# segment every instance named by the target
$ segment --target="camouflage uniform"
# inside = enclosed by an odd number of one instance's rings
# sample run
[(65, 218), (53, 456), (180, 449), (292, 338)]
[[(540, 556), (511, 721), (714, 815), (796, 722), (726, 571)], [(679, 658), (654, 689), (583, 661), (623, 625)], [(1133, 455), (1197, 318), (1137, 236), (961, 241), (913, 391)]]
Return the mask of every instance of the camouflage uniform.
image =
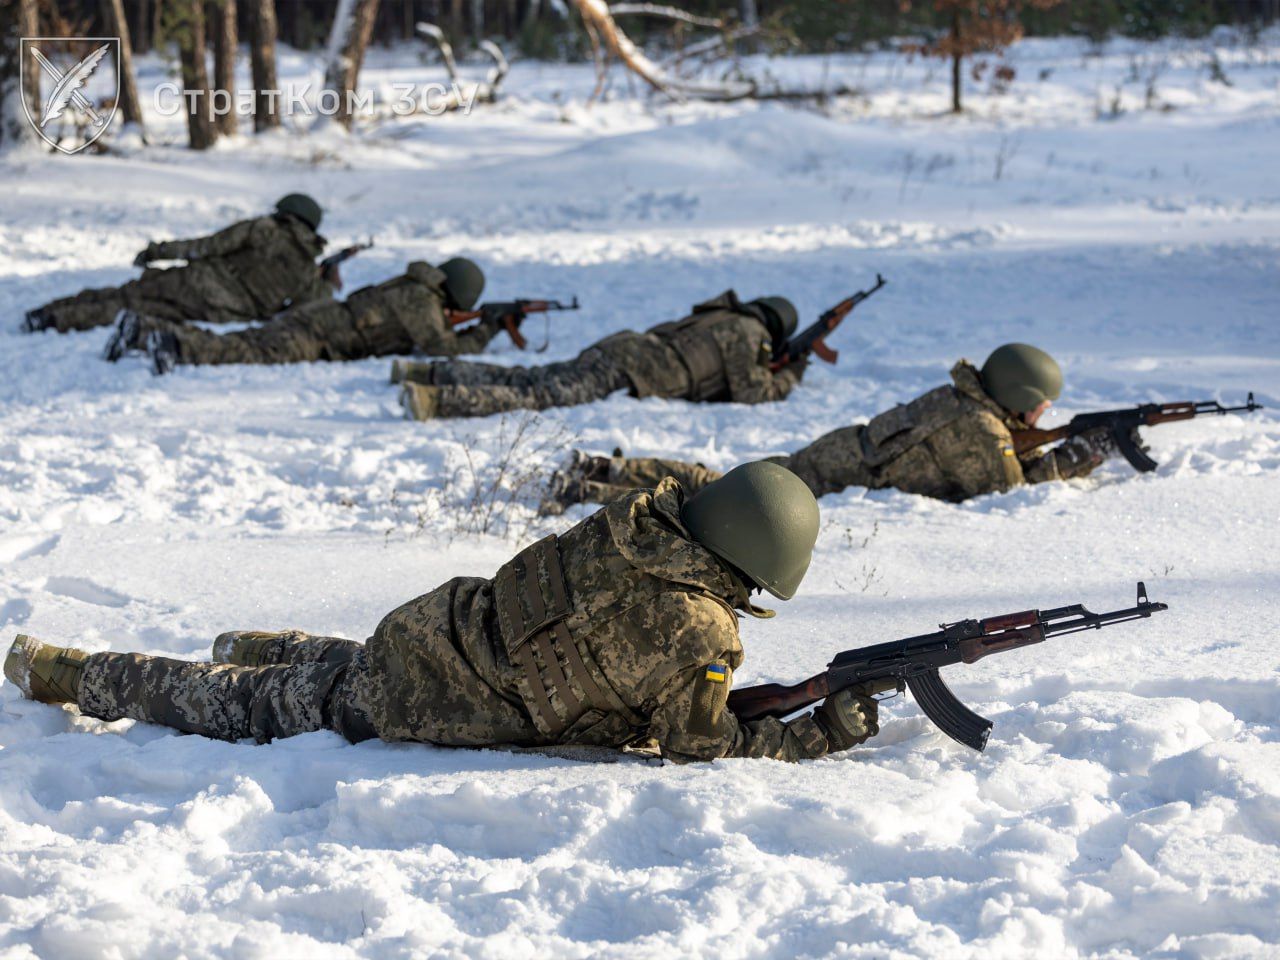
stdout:
[(62, 332), (111, 325), (121, 308), (170, 321), (201, 320), (212, 322), (246, 321), (270, 317), (289, 305), (332, 298), (333, 288), (322, 279), (315, 260), (327, 242), (299, 218), (277, 214), (237, 223), (208, 237), (151, 243), (144, 253), (145, 260), (187, 260), (187, 264), (166, 269), (146, 268), (141, 277), (118, 287), (91, 290), (50, 303), (39, 310), (46, 326)]
[[(1028, 428), (1021, 419), (1009, 413), (985, 393), (976, 368), (962, 360), (951, 371), (954, 386), (941, 386), (909, 403), (898, 406), (862, 424), (841, 428), (826, 434), (793, 455), (769, 458), (798, 474), (817, 497), (853, 486), (896, 489), (955, 502), (988, 493), (1005, 491), (1023, 483), (1036, 483), (1087, 475), (1095, 464), (1080, 457), (1074, 447), (1063, 445), (1042, 455), (1036, 451), (1015, 455), (1012, 434)], [(614, 457), (609, 463), (606, 476), (588, 477), (580, 488), (584, 499), (606, 501), (637, 487), (653, 486), (664, 476), (674, 476), (691, 495), (721, 475), (705, 466), (664, 459)]]
[(266, 324), (223, 335), (191, 326), (147, 319), (139, 335), (155, 330), (171, 334), (176, 364), (270, 364), (317, 361), (341, 361), (415, 352), (444, 355), (481, 351), (501, 328), (497, 323), (482, 322), (456, 333), (445, 317), (444, 272), (424, 262), (410, 262), (404, 275), (354, 291), (344, 300), (315, 302), (292, 308)]
[(772, 353), (771, 338), (757, 307), (743, 304), (731, 290), (695, 307), (691, 316), (643, 332), (622, 331), (590, 347), (573, 360), (534, 368), (450, 362), (397, 365), (392, 377), (441, 387), (436, 417), (484, 416), (513, 409), (538, 409), (587, 403), (623, 389), (640, 398), (655, 396), (707, 402), (758, 403), (785, 399), (803, 375), (803, 365), (795, 364), (775, 373), (768, 368)]
[(652, 739), (670, 759), (685, 761), (738, 755), (793, 760), (822, 756), (829, 749), (826, 735), (810, 714), (785, 722), (769, 718), (741, 724), (726, 706), (733, 671), (743, 663), (736, 611), (771, 616), (752, 607), (744, 585), (711, 553), (691, 540), (679, 517), (684, 495), (676, 481), (666, 480), (654, 490), (633, 491), (557, 537), (549, 537), (523, 550), (489, 579), (458, 577), (392, 611), (365, 645), (283, 638), (280, 659), (291, 659), (290, 650), (318, 650), (292, 664), (254, 668), (199, 664), (122, 654), (93, 654), (81, 682), (79, 702), (85, 712), (108, 719), (129, 716), (226, 739), (251, 736), (260, 740), (328, 727), (355, 739), (372, 730), (381, 738), (461, 746), (504, 744), (527, 746), (580, 745), (616, 747)]

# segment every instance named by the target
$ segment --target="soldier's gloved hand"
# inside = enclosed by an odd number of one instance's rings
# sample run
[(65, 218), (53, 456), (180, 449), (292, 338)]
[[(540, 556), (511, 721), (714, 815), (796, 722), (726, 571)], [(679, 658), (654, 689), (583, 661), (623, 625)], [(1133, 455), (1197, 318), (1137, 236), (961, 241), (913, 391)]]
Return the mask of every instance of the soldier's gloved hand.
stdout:
[(844, 751), (863, 743), (878, 733), (878, 702), (867, 695), (863, 687), (850, 687), (831, 695), (814, 711), (814, 718), (827, 737), (830, 752)]
[(1087, 475), (1105, 460), (1119, 451), (1110, 430), (1103, 428), (1098, 428), (1083, 433), (1066, 441), (1045, 456), (1052, 458), (1052, 463), (1056, 468), (1057, 476), (1061, 479), (1079, 478)]
[(1087, 431), (1079, 435), (1076, 439), (1084, 444), (1099, 463), (1117, 454), (1119, 449), (1111, 430), (1104, 427)]

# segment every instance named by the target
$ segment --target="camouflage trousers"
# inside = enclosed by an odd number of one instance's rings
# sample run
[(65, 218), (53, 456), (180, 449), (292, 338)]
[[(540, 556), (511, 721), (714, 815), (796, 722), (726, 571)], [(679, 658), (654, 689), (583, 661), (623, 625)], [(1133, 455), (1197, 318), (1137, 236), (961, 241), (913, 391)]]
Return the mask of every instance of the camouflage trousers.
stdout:
[(40, 309), (48, 326), (60, 332), (89, 329), (112, 324), (121, 309), (130, 309), (140, 314), (173, 321), (197, 319), (212, 322), (241, 322), (256, 319), (261, 315), (258, 305), (238, 285), (200, 264), (192, 264), (186, 267), (145, 271), (142, 276), (121, 286), (86, 290), (77, 295), (53, 301)]
[(614, 457), (609, 460), (607, 474), (596, 479), (587, 476), (584, 487), (585, 499), (590, 502), (607, 503), (633, 489), (656, 487), (663, 478), (670, 476), (677, 480), (689, 497), (709, 483), (719, 478), (722, 474), (703, 465), (662, 458), (634, 458)]
[[(839, 429), (825, 435), (794, 454), (765, 458), (787, 468), (798, 475), (817, 497), (853, 486), (875, 488), (885, 485), (877, 473), (865, 463), (861, 456), (861, 425)], [(635, 458), (613, 457), (609, 462), (607, 476), (584, 478), (583, 493), (592, 502), (605, 503), (633, 489), (655, 487), (665, 476), (674, 476), (689, 496), (720, 477), (721, 473), (699, 464), (659, 458)]]
[(393, 320), (357, 321), (349, 307), (335, 301), (317, 309), (286, 313), (257, 327), (221, 334), (188, 325), (164, 322), (152, 326), (172, 332), (177, 342), (176, 362), (189, 365), (242, 364), (281, 364), (320, 361), (343, 361), (411, 352), (415, 347), (404, 325)]
[(138, 654), (98, 653), (87, 658), (80, 686), (79, 705), (83, 713), (108, 721), (127, 718), (168, 726), (181, 731), (232, 742), (250, 737), (261, 743), (318, 730), (334, 730), (354, 743), (377, 736), (368, 713), (369, 670), (363, 645), (335, 638), (309, 638), (295, 633), (282, 639), (277, 662), (251, 668), (224, 663), (192, 662)]
[(588, 350), (573, 360), (532, 367), (513, 367), (454, 360), (418, 363), (398, 364), (393, 369), (393, 381), (402, 380), (441, 387), (436, 415), (442, 418), (487, 416), (495, 413), (523, 409), (541, 410), (553, 407), (582, 405), (606, 397), (619, 390), (630, 388), (631, 384), (624, 371), (602, 353)]

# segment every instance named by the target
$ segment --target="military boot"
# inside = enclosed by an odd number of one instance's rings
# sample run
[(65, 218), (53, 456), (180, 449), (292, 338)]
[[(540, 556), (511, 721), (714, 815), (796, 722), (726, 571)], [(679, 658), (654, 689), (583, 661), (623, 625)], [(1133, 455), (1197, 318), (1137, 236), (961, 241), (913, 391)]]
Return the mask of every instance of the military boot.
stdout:
[(141, 351), (144, 347), (147, 330), (145, 319), (141, 314), (129, 309), (121, 309), (116, 316), (114, 329), (104, 349), (103, 358), (109, 362), (116, 362), (127, 353)]
[(601, 456), (591, 456), (575, 448), (570, 454), (566, 462), (549, 477), (545, 493), (539, 505), (539, 514), (545, 516), (558, 516), (571, 506), (586, 502), (595, 502), (602, 484), (609, 480), (610, 458)]
[(22, 332), (32, 333), (41, 331), (51, 326), (51, 322), (45, 314), (44, 308), (38, 308), (26, 312), (21, 326)]
[(155, 329), (149, 332), (146, 339), (146, 351), (150, 361), (153, 374), (159, 376), (171, 372), (177, 364), (179, 359), (179, 345), (175, 333), (169, 330)]
[(434, 419), (438, 412), (441, 388), (437, 386), (430, 386), (406, 381), (402, 386), (400, 401), (405, 411), (406, 418), (419, 421), (424, 421)]
[(283, 641), (288, 637), (297, 637), (296, 633), (290, 634), (256, 631), (232, 631), (221, 634), (215, 638), (212, 649), (212, 661), (216, 663), (226, 663), (240, 666), (257, 667), (283, 663)]
[(5, 660), (3, 670), (5, 677), (29, 699), (46, 703), (76, 703), (85, 662), (89, 654), (78, 649), (58, 647), (44, 643), (30, 636), (20, 634), (16, 638)]

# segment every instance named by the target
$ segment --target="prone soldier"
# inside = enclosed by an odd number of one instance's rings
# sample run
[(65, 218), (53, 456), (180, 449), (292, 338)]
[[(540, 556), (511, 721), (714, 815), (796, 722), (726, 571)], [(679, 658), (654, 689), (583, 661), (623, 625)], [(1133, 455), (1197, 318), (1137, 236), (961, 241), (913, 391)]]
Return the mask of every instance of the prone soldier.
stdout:
[[(273, 214), (234, 224), (210, 236), (150, 243), (133, 262), (144, 269), (142, 276), (119, 287), (86, 290), (75, 296), (61, 299), (27, 312), (22, 328), (30, 333), (51, 328), (59, 332), (85, 330), (113, 323), (122, 309), (175, 322), (197, 319), (212, 322), (240, 322), (271, 317), (288, 305), (331, 299), (334, 290), (319, 270), (315, 261), (327, 242), (318, 232), (323, 210), (311, 197), (301, 194), (290, 194), (279, 200)], [(186, 264), (163, 269), (148, 266), (155, 261), (182, 260)]]
[(535, 367), (505, 366), (459, 361), (393, 362), (392, 383), (402, 383), (401, 402), (411, 420), (484, 416), (505, 411), (585, 404), (623, 389), (640, 398), (655, 396), (706, 402), (758, 403), (785, 399), (802, 377), (806, 361), (802, 357), (776, 371), (771, 368), (772, 358), (795, 330), (798, 318), (793, 304), (781, 297), (765, 297), (743, 303), (732, 290), (696, 306), (688, 317), (640, 332), (624, 331), (596, 343), (570, 361)]
[(727, 705), (733, 673), (744, 661), (737, 627), (740, 615), (773, 616), (752, 604), (751, 593), (763, 589), (783, 601), (792, 598), (807, 571), (819, 528), (818, 504), (801, 480), (777, 465), (761, 462), (739, 466), (689, 499), (675, 480), (629, 493), (558, 536), (547, 537), (520, 552), (490, 579), (458, 577), (388, 613), (366, 644), (294, 633), (225, 633), (215, 640), (213, 664), (124, 653), (87, 653), (18, 636), (4, 663), (5, 676), (33, 700), (76, 703), (84, 714), (108, 720), (133, 718), (223, 740), (266, 740), (329, 728), (354, 741), (376, 738), (457, 746), (650, 745), (675, 762), (749, 756), (799, 761), (857, 745), (878, 732), (876, 703), (859, 687), (831, 695), (814, 711), (786, 721), (770, 718), (739, 722)]
[[(951, 370), (952, 382), (879, 415), (867, 423), (838, 428), (793, 454), (770, 459), (797, 474), (817, 497), (851, 487), (892, 488), (954, 502), (1031, 483), (1086, 476), (1115, 448), (1104, 431), (1078, 436), (1046, 452), (1035, 448), (1018, 455), (1014, 437), (1032, 428), (1062, 391), (1062, 372), (1053, 357), (1031, 345), (1013, 343), (995, 349), (980, 370), (962, 359)], [(608, 501), (632, 488), (651, 486), (667, 475), (677, 478), (684, 489), (696, 492), (721, 475), (702, 465), (666, 459), (588, 456), (576, 450), (569, 463), (552, 478), (541, 512), (556, 515), (574, 503)]]
[(268, 323), (225, 334), (127, 312), (121, 318), (107, 347), (106, 358), (113, 361), (127, 353), (146, 350), (155, 374), (168, 373), (175, 365), (246, 364), (276, 364), (321, 361), (344, 361), (418, 351), (441, 356), (480, 351), (503, 328), (497, 319), (485, 318), (464, 329), (455, 329), (448, 320), (449, 311), (470, 309), (480, 295), (485, 282), (482, 270), (470, 260), (456, 257), (436, 267), (420, 261), (410, 263), (404, 275), (354, 291), (344, 300), (317, 301), (288, 309)]

